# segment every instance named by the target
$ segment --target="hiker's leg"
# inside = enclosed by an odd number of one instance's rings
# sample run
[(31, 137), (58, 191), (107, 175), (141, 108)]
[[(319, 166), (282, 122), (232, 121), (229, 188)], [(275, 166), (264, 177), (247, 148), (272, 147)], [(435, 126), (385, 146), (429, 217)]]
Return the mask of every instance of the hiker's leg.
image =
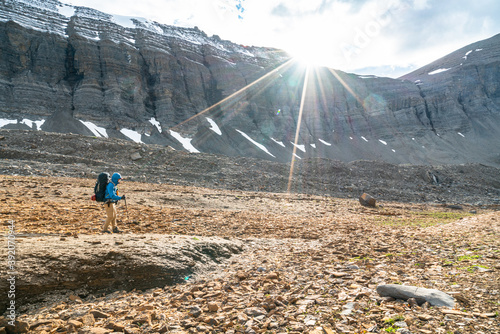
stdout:
[(114, 224), (113, 220), (114, 220), (116, 216), (116, 212), (113, 203), (108, 203), (104, 204), (107, 216), (107, 218), (105, 223), (103, 226), (103, 231), (107, 231), (110, 224), (111, 223), (113, 227), (113, 223)]
[(116, 207), (115, 203), (111, 203), (112, 210), (113, 214), (113, 217), (111, 221), (111, 225), (112, 229), (115, 229), (116, 227), (116, 220), (117, 214)]

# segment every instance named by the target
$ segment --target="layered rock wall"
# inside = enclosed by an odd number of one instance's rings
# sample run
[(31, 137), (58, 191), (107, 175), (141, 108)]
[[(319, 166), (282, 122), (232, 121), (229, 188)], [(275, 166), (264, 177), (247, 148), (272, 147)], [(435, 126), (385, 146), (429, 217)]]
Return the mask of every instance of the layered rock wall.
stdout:
[[(297, 158), (320, 157), (348, 161), (363, 159), (422, 164), (479, 162), (494, 165), (500, 164), (500, 157), (493, 149), (499, 140), (497, 134), (500, 129), (500, 35), (465, 47), (399, 79), (362, 76), (324, 68), (310, 69), (306, 81), (306, 68), (289, 60), (284, 52), (267, 48), (247, 47), (222, 40), (216, 36), (209, 37), (197, 28), (182, 28), (163, 25), (140, 18), (126, 18), (103, 13), (89, 8), (64, 5), (55, 0), (44, 2), (25, 0), (3, 2), (0, 7), (0, 119), (18, 120), (18, 124), (9, 127), (27, 128), (24, 119), (44, 121), (41, 130), (113, 137), (171, 146), (177, 149), (238, 156), (250, 156), (279, 161), (291, 161), (294, 151)], [(79, 121), (89, 122), (104, 129), (97, 133)], [(299, 120), (302, 98), (303, 110)]]
[[(120, 129), (124, 127), (138, 128), (145, 132), (151, 132), (152, 125), (146, 122), (153, 116), (166, 128), (177, 124), (213, 104), (254, 80), (270, 66), (286, 59), (286, 55), (281, 52), (242, 46), (223, 41), (216, 37), (210, 38), (196, 28), (192, 29), (170, 27), (151, 22), (128, 18), (128, 26), (119, 25), (117, 17), (87, 8), (66, 6), (54, 1), (46, 8), (40, 8), (38, 3), (31, 1), (18, 2), (6, 1), (1, 8), (0, 25), (2, 40), (0, 72), (2, 81), (0, 104), (2, 115), (13, 117), (34, 116), (47, 117), (61, 110), (77, 118), (94, 121), (100, 126)], [(74, 10), (69, 18), (61, 14), (61, 8)]]

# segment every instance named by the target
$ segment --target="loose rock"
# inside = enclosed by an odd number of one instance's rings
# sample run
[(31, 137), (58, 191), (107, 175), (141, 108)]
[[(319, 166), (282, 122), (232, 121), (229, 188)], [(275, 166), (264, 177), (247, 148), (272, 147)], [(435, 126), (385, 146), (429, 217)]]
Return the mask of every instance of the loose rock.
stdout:
[(408, 300), (409, 298), (413, 298), (420, 304), (427, 302), (434, 306), (444, 306), (452, 308), (455, 306), (455, 300), (449, 295), (441, 291), (435, 289), (431, 289), (421, 288), (413, 286), (405, 286), (393, 284), (389, 284), (387, 285), (383, 285), (377, 286), (377, 292), (380, 296), (384, 297), (388, 296), (393, 298), (398, 299)]

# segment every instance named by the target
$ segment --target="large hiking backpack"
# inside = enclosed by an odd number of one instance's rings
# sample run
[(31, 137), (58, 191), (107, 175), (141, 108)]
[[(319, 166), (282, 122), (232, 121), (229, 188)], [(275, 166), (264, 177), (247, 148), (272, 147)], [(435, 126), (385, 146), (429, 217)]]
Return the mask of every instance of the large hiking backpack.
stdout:
[(110, 181), (110, 177), (109, 173), (104, 172), (100, 174), (99, 175), (97, 181), (94, 188), (94, 195), (92, 196), (92, 200), (94, 200), (98, 202), (105, 202), (105, 195), (107, 186)]

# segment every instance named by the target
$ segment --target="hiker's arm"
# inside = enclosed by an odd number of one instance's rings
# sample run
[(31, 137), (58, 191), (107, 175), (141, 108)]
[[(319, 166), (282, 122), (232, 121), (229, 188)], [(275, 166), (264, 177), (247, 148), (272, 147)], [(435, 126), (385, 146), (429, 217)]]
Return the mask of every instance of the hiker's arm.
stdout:
[(109, 199), (113, 201), (117, 201), (121, 199), (123, 198), (121, 196), (117, 196), (116, 191), (116, 190), (115, 186), (111, 183), (109, 183), (107, 187), (107, 190), (106, 199)]

